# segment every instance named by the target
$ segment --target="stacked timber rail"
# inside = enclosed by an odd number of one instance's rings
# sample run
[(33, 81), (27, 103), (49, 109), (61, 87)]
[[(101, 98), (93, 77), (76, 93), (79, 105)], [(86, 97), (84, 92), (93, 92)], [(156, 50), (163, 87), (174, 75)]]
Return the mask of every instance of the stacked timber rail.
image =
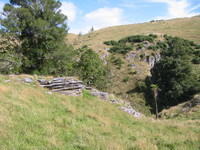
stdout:
[(82, 94), (82, 89), (85, 88), (87, 89), (87, 87), (85, 87), (82, 83), (82, 81), (77, 81), (73, 78), (70, 78), (68, 79), (64, 77), (59, 77), (61, 78), (54, 78), (50, 81), (47, 81), (43, 79), (39, 79), (38, 82), (39, 80), (40, 85), (46, 88), (47, 88), (53, 92), (57, 92), (65, 95), (76, 96), (78, 96)]

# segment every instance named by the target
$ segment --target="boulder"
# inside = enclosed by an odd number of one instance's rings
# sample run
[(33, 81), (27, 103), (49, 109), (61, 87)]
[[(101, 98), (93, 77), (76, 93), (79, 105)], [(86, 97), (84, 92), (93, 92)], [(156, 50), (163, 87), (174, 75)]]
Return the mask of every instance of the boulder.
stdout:
[(149, 56), (147, 60), (147, 62), (152, 68), (155, 64), (155, 58), (153, 56)]
[(109, 48), (105, 48), (105, 51), (109, 51), (111, 49)]
[(101, 53), (100, 59), (103, 60), (108, 57), (108, 54), (104, 53), (102, 55)]
[(147, 47), (151, 46), (150, 42), (146, 41), (144, 41), (143, 44), (145, 48), (149, 48)]
[(129, 52), (125, 57), (125, 59), (135, 58), (137, 55), (135, 52)]
[(124, 106), (118, 108), (121, 109), (125, 112), (129, 114), (131, 114), (135, 117), (140, 118), (141, 116), (141, 114), (137, 112), (130, 106), (128, 108), (126, 107), (122, 107)]
[(155, 57), (155, 61), (158, 62), (161, 58), (161, 57), (160, 53), (156, 53)]
[(10, 82), (12, 80), (4, 80), (4, 82)]
[(108, 99), (108, 93), (104, 92), (96, 91), (95, 92), (91, 92), (90, 94), (99, 98), (107, 101)]
[(116, 104), (120, 104), (117, 100), (113, 99), (110, 99), (110, 103)]
[(30, 78), (24, 78), (24, 80), (26, 83), (30, 83), (35, 82)]
[(132, 68), (135, 68), (137, 66), (134, 64), (130, 64), (131, 69)]

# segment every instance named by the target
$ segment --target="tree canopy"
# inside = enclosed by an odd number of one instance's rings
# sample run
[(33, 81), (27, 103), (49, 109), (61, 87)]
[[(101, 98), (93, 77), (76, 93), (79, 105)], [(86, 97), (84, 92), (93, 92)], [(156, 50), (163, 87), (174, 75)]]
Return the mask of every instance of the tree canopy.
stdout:
[(158, 96), (158, 103), (160, 107), (161, 110), (167, 107), (175, 105), (187, 100), (190, 96), (194, 94), (200, 90), (200, 84), (199, 80), (192, 70), (192, 65), (191, 61), (190, 54), (193, 50), (188, 42), (179, 38), (171, 38), (168, 42), (168, 47), (165, 48), (161, 50), (161, 54), (162, 58), (159, 62), (155, 64), (151, 71), (153, 84), (157, 84), (160, 90)]
[(103, 61), (100, 59), (98, 54), (96, 53), (91, 49), (86, 49), (86, 51), (82, 54), (79, 62), (78, 67), (80, 71), (79, 75), (89, 86), (91, 85), (95, 86), (100, 89), (102, 89), (102, 90), (108, 86), (109, 79), (108, 75), (109, 75), (108, 71), (104, 65), (103, 66)]
[(67, 26), (67, 17), (61, 13), (60, 6), (61, 8), (61, 2), (54, 0), (10, 0), (10, 3), (5, 5), (3, 9), (3, 16), (0, 20), (1, 27), (2, 25), (1, 32), (4, 37), (14, 37), (19, 44), (15, 47), (13, 51), (19, 55), (20, 55), (23, 63), (21, 67), (23, 72), (29, 73), (35, 70), (41, 71), (43, 66), (45, 62), (51, 60), (52, 58), (50, 54), (60, 49), (65, 49), (66, 46), (64, 42), (64, 39), (68, 31)]

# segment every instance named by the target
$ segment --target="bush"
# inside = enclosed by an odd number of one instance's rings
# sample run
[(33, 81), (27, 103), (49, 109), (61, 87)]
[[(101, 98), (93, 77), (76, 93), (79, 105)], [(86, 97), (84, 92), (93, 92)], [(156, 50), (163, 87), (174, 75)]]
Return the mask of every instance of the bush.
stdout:
[(144, 59), (145, 55), (145, 53), (141, 53), (143, 54), (140, 54), (140, 58), (143, 59)]
[(122, 65), (124, 62), (120, 59), (122, 58), (117, 58), (112, 61), (114, 63), (112, 64), (118, 65)]
[(154, 39), (158, 37), (157, 35), (153, 34), (149, 34), (149, 37), (155, 38)]
[(137, 71), (130, 71), (129, 73), (130, 75), (134, 75), (137, 74)]
[(129, 77), (125, 77), (122, 81), (124, 82), (128, 82), (130, 78)]
[(109, 84), (109, 72), (107, 68), (103, 65), (103, 61), (99, 58), (99, 55), (95, 53), (92, 49), (87, 49), (82, 55), (78, 64), (79, 74), (80, 78), (89, 86), (94, 86), (98, 88), (98, 89), (105, 90), (105, 88), (107, 88)]
[(144, 81), (140, 81), (136, 83), (138, 84), (136, 86), (140, 93), (141, 92), (145, 92), (147, 89), (146, 83)]
[(157, 42), (157, 48), (158, 48), (162, 49), (167, 48), (167, 43), (165, 42)]
[(0, 53), (0, 73), (6, 74), (10, 74), (13, 73), (17, 74), (21, 72), (22, 58), (20, 55), (14, 54), (7, 52), (5, 53)]
[(112, 40), (110, 41), (105, 41), (104, 44), (108, 45), (112, 45), (113, 46), (117, 44), (117, 42)]
[(130, 51), (132, 50), (132, 46), (121, 45), (117, 45), (115, 46), (110, 48), (109, 52), (113, 53), (126, 54)]
[(117, 69), (121, 69), (122, 64), (124, 64), (124, 62), (120, 59), (122, 58), (112, 58), (111, 60), (114, 65), (117, 65)]
[(120, 42), (118, 43), (126, 43), (126, 42), (130, 43), (141, 42), (146, 41), (153, 42), (154, 40), (152, 37), (143, 35), (133, 35), (135, 36), (130, 36), (122, 39), (118, 41)]
[(157, 46), (153, 45), (151, 45), (147, 48), (154, 51), (156, 51), (158, 49)]
[(195, 64), (200, 64), (200, 57), (197, 57), (193, 59), (192, 62)]
[(143, 48), (143, 43), (139, 43), (137, 49), (138, 50)]

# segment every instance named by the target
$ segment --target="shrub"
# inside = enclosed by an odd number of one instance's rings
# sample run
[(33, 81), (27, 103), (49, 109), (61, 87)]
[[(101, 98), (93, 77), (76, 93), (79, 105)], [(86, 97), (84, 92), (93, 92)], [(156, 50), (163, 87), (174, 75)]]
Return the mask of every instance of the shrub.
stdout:
[(130, 43), (141, 42), (146, 41), (153, 42), (153, 38), (148, 36), (142, 35), (133, 35), (135, 36), (130, 36), (122, 39), (118, 41), (120, 42), (118, 43), (126, 43), (126, 42)]
[(143, 59), (144, 59), (145, 55), (145, 53), (141, 53), (143, 54), (140, 54), (140, 58)]
[(137, 86), (136, 84), (137, 89), (141, 92), (145, 92), (147, 88), (146, 83), (144, 81), (141, 81), (137, 82)]
[(200, 64), (200, 57), (197, 57), (193, 59), (192, 62), (195, 64)]
[(149, 37), (155, 38), (154, 39), (158, 37), (157, 35), (153, 34), (149, 34)]
[(84, 82), (89, 86), (93, 85), (94, 86), (98, 88), (98, 89), (105, 90), (105, 88), (107, 88), (109, 84), (109, 72), (107, 68), (103, 65), (103, 61), (99, 58), (99, 55), (95, 53), (92, 49), (89, 49), (83, 53), (78, 64), (79, 74), (79, 75)]
[(167, 43), (165, 42), (159, 42), (161, 41), (157, 42), (157, 48), (158, 48), (162, 49), (167, 48)]
[(139, 43), (137, 48), (138, 50), (143, 48), (143, 43)]
[(121, 45), (117, 45), (112, 47), (111, 47), (109, 51), (109, 52), (114, 53), (125, 54), (132, 50), (132, 46)]
[(154, 51), (156, 51), (158, 49), (157, 46), (153, 45), (151, 45), (147, 48)]
[(117, 42), (112, 40), (110, 41), (105, 41), (104, 44), (109, 45), (113, 45), (111, 46), (117, 45)]
[(128, 82), (130, 78), (129, 77), (125, 77), (122, 81), (124, 82)]
[(134, 75), (137, 74), (137, 71), (130, 71), (129, 73), (130, 75)]

